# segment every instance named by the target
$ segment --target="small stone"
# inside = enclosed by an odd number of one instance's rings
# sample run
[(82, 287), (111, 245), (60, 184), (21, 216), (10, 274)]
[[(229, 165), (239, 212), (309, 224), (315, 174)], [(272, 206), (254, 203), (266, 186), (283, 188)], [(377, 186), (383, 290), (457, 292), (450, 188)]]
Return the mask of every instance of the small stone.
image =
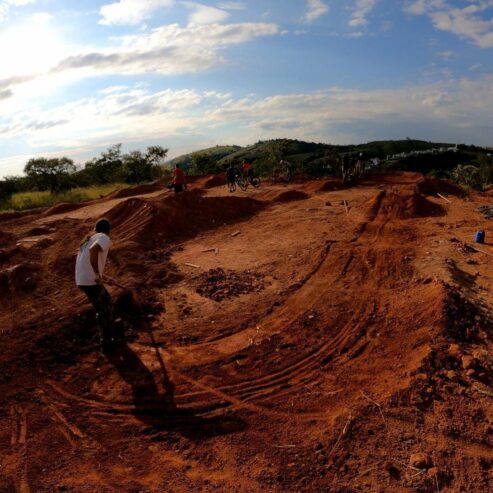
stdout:
[(451, 344), (448, 349), (448, 352), (449, 356), (456, 358), (459, 358), (461, 355), (461, 350), (459, 345), (457, 344)]
[(446, 375), (449, 380), (455, 381), (457, 378), (457, 373), (455, 371), (451, 370), (449, 371), (447, 371)]
[(462, 366), (464, 370), (468, 370), (472, 368), (476, 365), (476, 361), (475, 358), (469, 355), (464, 355), (466, 356), (462, 356), (461, 360), (462, 362)]
[(436, 467), (432, 467), (427, 471), (427, 475), (431, 478), (433, 478), (437, 477), (439, 473), (439, 469)]
[(409, 464), (413, 467), (415, 468), (422, 469), (427, 469), (431, 464), (430, 458), (429, 458), (428, 454), (424, 453), (415, 453), (410, 456)]

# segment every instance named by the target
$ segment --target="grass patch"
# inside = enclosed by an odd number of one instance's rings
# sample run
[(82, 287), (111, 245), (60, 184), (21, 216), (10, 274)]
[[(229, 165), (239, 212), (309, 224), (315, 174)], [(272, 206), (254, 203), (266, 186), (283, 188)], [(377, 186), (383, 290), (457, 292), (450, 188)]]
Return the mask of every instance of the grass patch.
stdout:
[(122, 183), (113, 183), (104, 185), (82, 188), (76, 188), (66, 192), (51, 194), (49, 191), (37, 192), (38, 191), (18, 193), (12, 196), (10, 203), (0, 208), (1, 212), (14, 211), (20, 211), (37, 208), (50, 207), (58, 203), (78, 203), (103, 197), (115, 191), (130, 187), (130, 185)]

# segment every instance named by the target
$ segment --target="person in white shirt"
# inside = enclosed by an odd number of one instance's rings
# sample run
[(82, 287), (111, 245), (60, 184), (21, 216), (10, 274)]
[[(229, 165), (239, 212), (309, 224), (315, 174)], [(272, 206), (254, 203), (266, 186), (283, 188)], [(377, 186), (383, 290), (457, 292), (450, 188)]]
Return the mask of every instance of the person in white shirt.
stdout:
[(114, 325), (114, 316), (111, 298), (104, 284), (112, 284), (111, 280), (105, 279), (103, 274), (111, 242), (109, 235), (111, 228), (110, 222), (104, 218), (97, 221), (95, 228), (96, 233), (89, 237), (81, 244), (76, 261), (75, 278), (77, 286), (84, 292), (97, 313), (100, 336), (101, 348), (102, 352), (108, 352), (116, 341), (116, 337)]

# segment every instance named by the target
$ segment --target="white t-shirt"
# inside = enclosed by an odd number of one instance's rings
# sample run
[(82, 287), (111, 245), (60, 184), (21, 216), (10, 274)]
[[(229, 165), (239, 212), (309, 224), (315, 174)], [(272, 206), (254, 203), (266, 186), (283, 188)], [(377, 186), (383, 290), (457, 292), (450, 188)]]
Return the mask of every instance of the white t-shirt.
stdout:
[(76, 272), (75, 274), (77, 286), (93, 286), (97, 284), (95, 280), (96, 275), (90, 261), (90, 248), (97, 243), (101, 248), (98, 259), (99, 265), (99, 272), (102, 276), (111, 242), (110, 238), (105, 233), (96, 233), (80, 247), (76, 262)]

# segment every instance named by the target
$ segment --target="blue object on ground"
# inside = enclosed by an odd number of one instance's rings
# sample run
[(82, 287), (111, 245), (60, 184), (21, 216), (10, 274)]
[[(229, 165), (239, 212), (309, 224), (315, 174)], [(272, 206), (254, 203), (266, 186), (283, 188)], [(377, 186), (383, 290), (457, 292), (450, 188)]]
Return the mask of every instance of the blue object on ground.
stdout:
[(480, 230), (476, 232), (474, 240), (475, 242), (480, 244), (484, 244), (485, 240), (485, 232), (482, 230)]

